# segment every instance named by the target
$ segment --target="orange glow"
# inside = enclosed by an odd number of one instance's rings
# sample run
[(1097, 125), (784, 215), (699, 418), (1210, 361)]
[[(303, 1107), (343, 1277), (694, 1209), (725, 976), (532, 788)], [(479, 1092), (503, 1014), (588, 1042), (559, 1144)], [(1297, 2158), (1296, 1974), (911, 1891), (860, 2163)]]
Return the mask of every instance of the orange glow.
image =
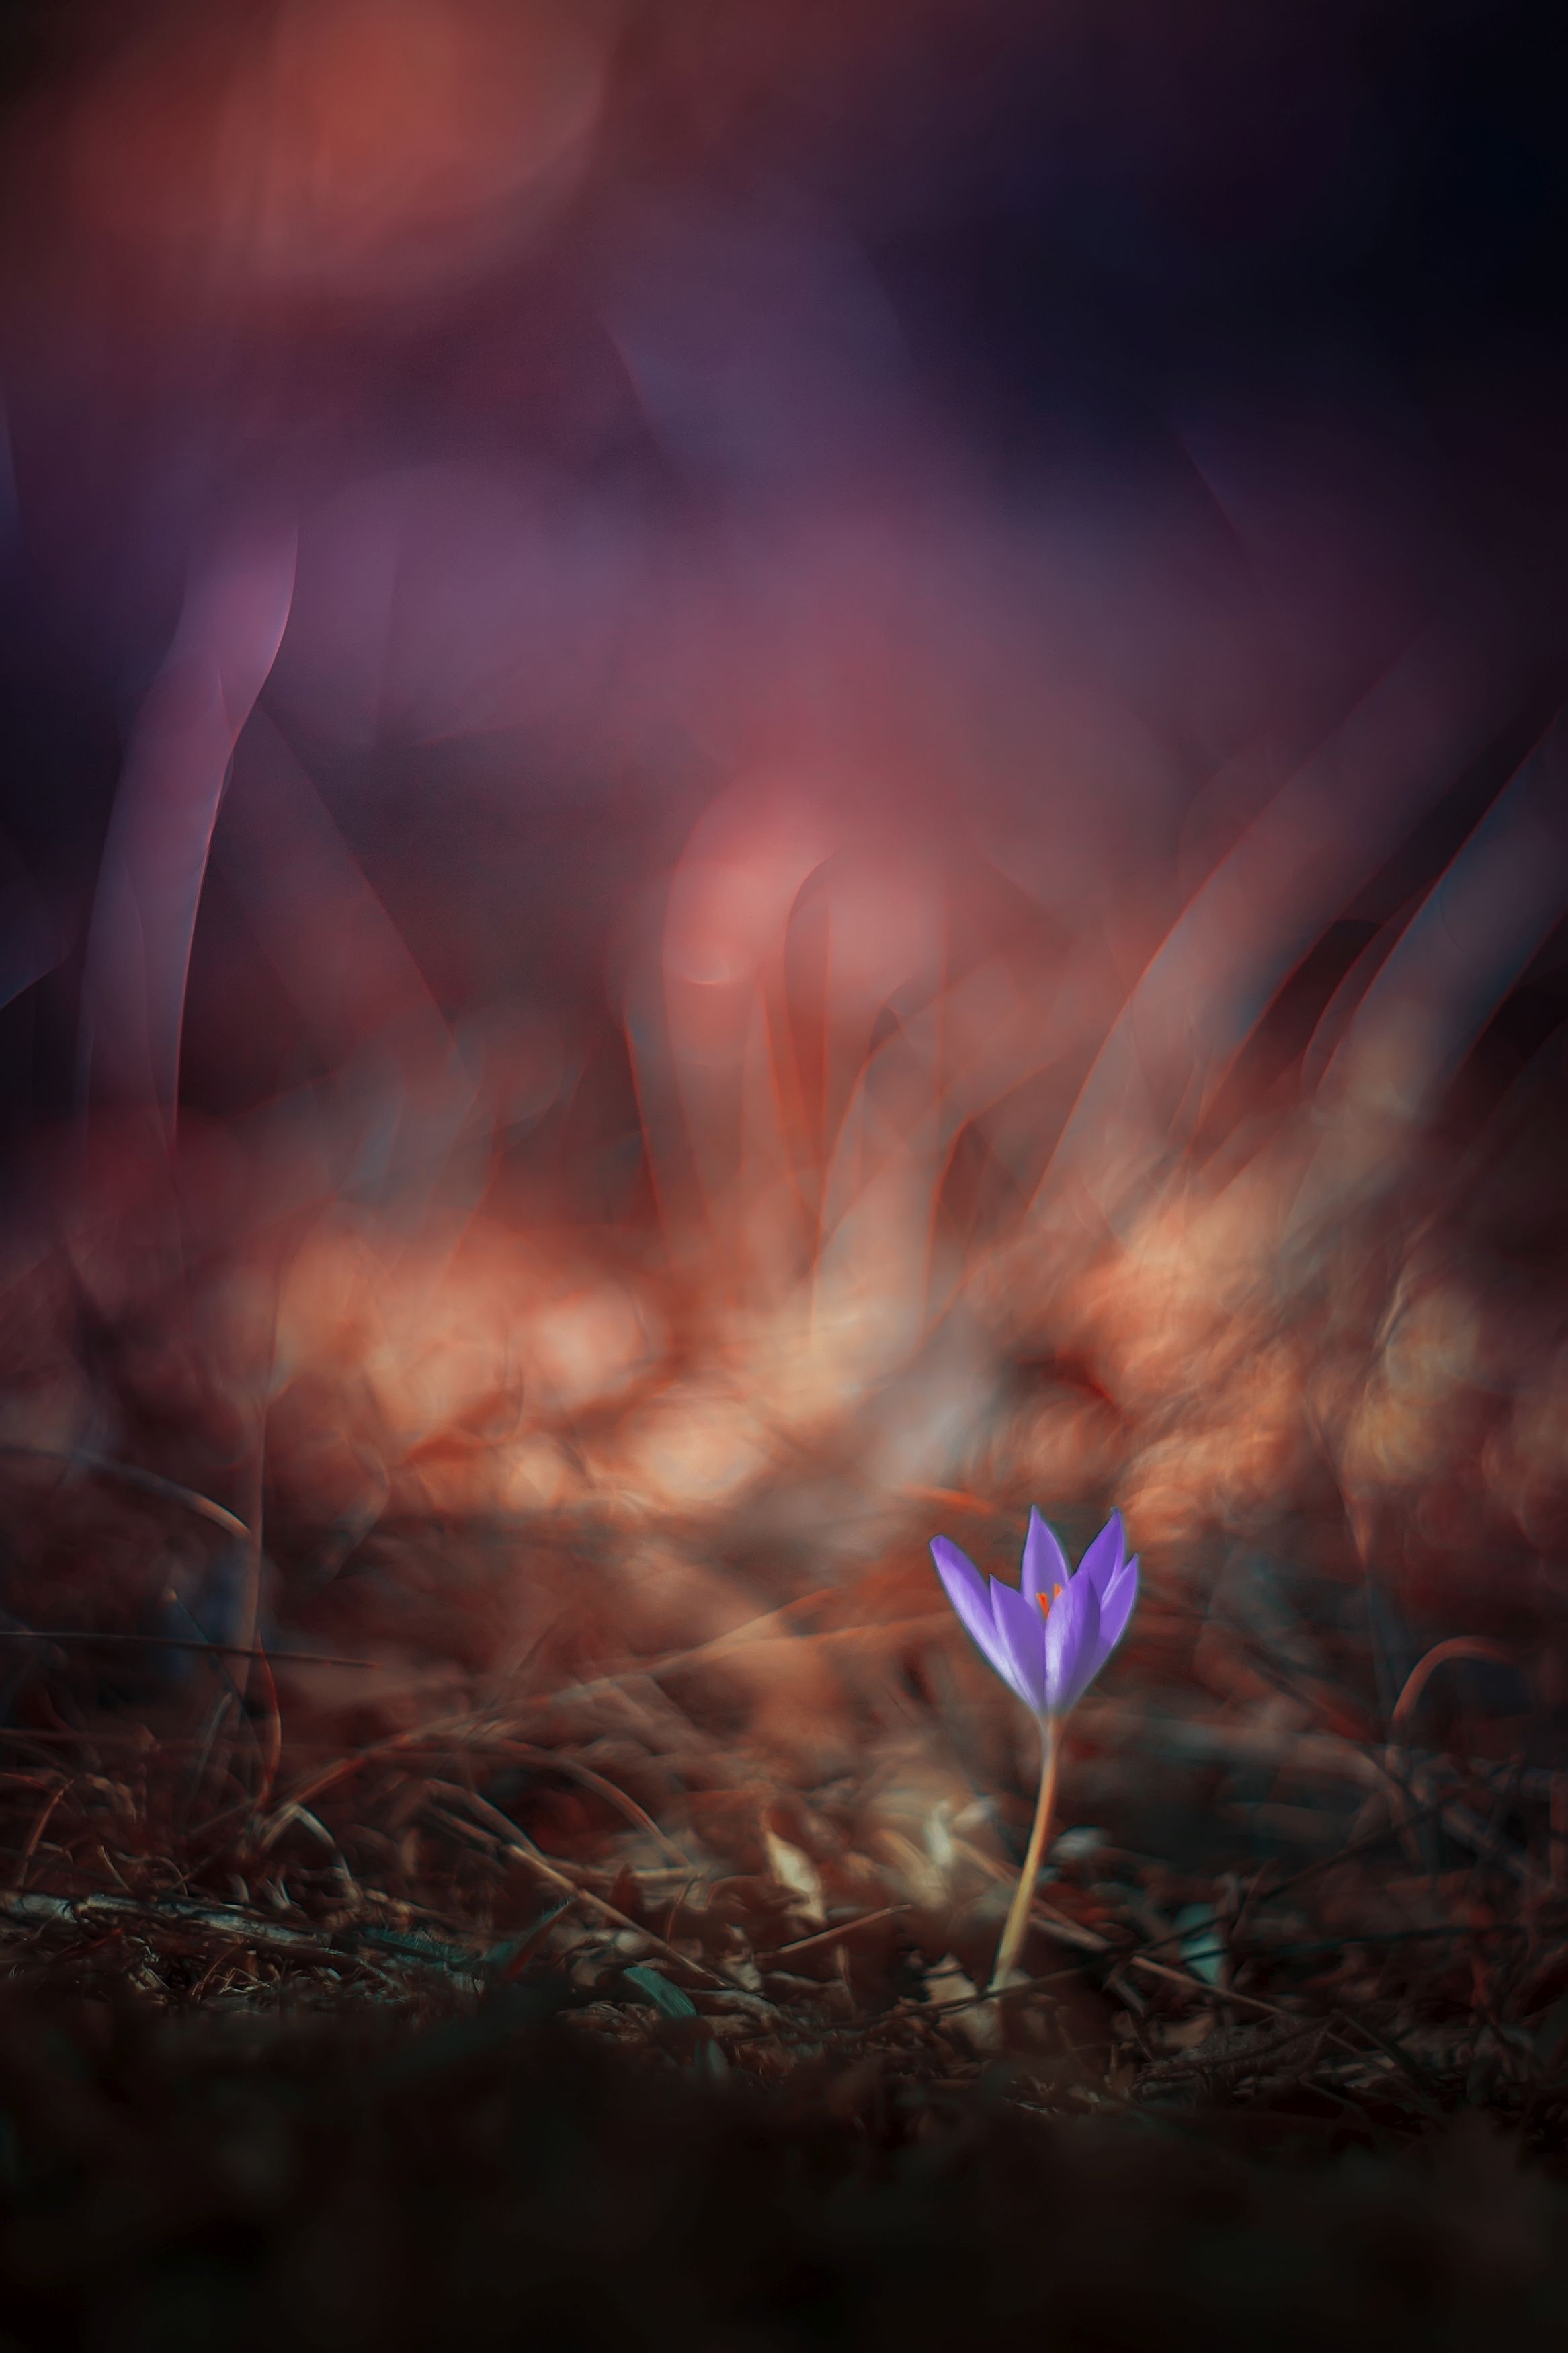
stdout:
[[(1481, 1549), (1523, 1580), (1568, 1537), (1568, 1353), (1511, 1258), (1549, 1049), (1476, 1057), (1492, 1018), (1561, 920), (1568, 834), (1562, 727), (1526, 743), (1541, 686), (1507, 599), (1430, 586), (1490, 571), (1381, 510), (1385, 426), (1328, 390), (1112, 417), (1096, 357), (1073, 391), (1031, 273), (1057, 238), (1088, 288), (1173, 269), (1194, 151), (1236, 153), (1290, 210), (1273, 139), (1205, 140), (1159, 78), (1038, 16), (1051, 103), (1100, 132), (1015, 174), (1042, 208), (996, 322), (971, 262), (1015, 197), (985, 179), (991, 83), (981, 70), (957, 180), (926, 209), (960, 63), (1008, 38), (1005, 10), (535, 0), (218, 0), (133, 13), (121, 40), (33, 100), (24, 186), (47, 232), (12, 235), (17, 512), (62, 580), (41, 638), (87, 642), (81, 836), (41, 888), (55, 1120), (0, 1241), (0, 1440), (138, 1463), (261, 1524), (279, 1609), (322, 1641), (394, 1562), (421, 1599), (373, 1638), (410, 1661), (512, 1662), (560, 1621), (571, 1672), (623, 1649), (714, 1644), (769, 1736), (832, 1746), (844, 1678), (780, 1614), (803, 1595), (893, 1591), (889, 1624), (935, 1602), (919, 1539), (952, 1503), (1002, 1530), (1031, 1504), (1074, 1525), (1120, 1505), (1159, 1599), (1286, 1531), (1335, 1573), (1446, 1576)], [(1016, 371), (1024, 456), (985, 388)]]
[(491, 260), (528, 225), (527, 192), (563, 165), (591, 127), (597, 92), (599, 37), (593, 10), (518, 0), (283, 0), (247, 16), (223, 8), (176, 15), (132, 44), (78, 100), (69, 132), (73, 175), (83, 214), (96, 233), (142, 253), (183, 300), (199, 291), (227, 303), (269, 291), (339, 296), (416, 293), (447, 273)]

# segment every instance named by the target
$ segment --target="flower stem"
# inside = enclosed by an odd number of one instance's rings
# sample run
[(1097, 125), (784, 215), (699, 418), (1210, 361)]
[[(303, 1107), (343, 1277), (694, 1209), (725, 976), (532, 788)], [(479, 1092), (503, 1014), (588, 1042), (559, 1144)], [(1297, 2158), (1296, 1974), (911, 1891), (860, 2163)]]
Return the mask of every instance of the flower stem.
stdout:
[(1056, 1717), (1047, 1715), (1042, 1722), (1043, 1752), (1040, 1782), (1032, 1829), (1019, 1882), (1008, 1915), (994, 1964), (991, 1991), (1000, 1990), (1011, 1974), (1023, 1944), (1044, 1848), (1054, 1810), (1059, 1748)]

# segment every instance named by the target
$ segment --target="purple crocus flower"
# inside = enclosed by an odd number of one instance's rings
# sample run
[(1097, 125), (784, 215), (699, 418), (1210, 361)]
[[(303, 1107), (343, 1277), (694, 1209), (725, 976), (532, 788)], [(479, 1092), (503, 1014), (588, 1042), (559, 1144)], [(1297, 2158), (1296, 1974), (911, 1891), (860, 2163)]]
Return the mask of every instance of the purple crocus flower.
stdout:
[(1024, 1548), (1020, 1583), (1017, 1588), (992, 1577), (988, 1587), (964, 1552), (945, 1536), (935, 1537), (930, 1546), (938, 1573), (959, 1617), (988, 1662), (1041, 1721), (1054, 1725), (1070, 1712), (1122, 1638), (1138, 1593), (1138, 1557), (1127, 1558), (1122, 1515), (1116, 1512), (1087, 1548), (1075, 1575), (1055, 1535), (1033, 1507)]

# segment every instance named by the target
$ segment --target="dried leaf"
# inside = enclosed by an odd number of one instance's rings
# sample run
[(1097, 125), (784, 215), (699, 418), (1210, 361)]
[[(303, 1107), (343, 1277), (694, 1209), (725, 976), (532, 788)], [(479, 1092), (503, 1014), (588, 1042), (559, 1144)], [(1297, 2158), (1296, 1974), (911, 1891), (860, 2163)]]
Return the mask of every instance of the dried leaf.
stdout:
[(772, 1828), (764, 1827), (763, 1836), (771, 1876), (796, 1896), (798, 1912), (814, 1926), (826, 1926), (826, 1915), (821, 1880), (816, 1865), (803, 1850), (779, 1836)]

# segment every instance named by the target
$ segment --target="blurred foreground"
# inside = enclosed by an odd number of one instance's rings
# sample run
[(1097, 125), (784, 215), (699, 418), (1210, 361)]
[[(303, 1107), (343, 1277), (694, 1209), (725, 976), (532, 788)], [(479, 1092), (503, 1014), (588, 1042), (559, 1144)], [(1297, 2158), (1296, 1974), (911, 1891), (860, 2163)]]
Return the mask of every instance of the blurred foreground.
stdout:
[(934, 2091), (877, 2063), (816, 2078), (788, 2103), (605, 2062), (563, 2028), (549, 2041), (515, 2006), (415, 2029), (375, 2019), (258, 2022), (211, 2015), (178, 2022), (79, 1998), (36, 2007), (12, 1992), (0, 2009), (0, 2090), (8, 2109), (0, 2197), (0, 2268), (8, 2345), (184, 2353), (221, 2339), (238, 2348), (503, 2348), (535, 2339), (563, 2348), (862, 2348), (904, 2353), (947, 2345), (973, 2327), (1039, 2328), (1061, 2347), (1119, 2346), (1187, 2329), (1224, 2349), (1268, 2341), (1304, 2353), (1326, 2341), (1393, 2352), (1501, 2340), (1529, 2352), (1560, 2342), (1568, 2300), (1563, 2253), (1563, 2187), (1518, 2173), (1511, 2154), (1472, 2117), (1416, 2161), (1370, 2152), (1336, 2173), (1302, 2163), (1249, 2168), (1226, 2118), (1031, 2126), (1009, 2110), (1001, 2073), (978, 2095)]

